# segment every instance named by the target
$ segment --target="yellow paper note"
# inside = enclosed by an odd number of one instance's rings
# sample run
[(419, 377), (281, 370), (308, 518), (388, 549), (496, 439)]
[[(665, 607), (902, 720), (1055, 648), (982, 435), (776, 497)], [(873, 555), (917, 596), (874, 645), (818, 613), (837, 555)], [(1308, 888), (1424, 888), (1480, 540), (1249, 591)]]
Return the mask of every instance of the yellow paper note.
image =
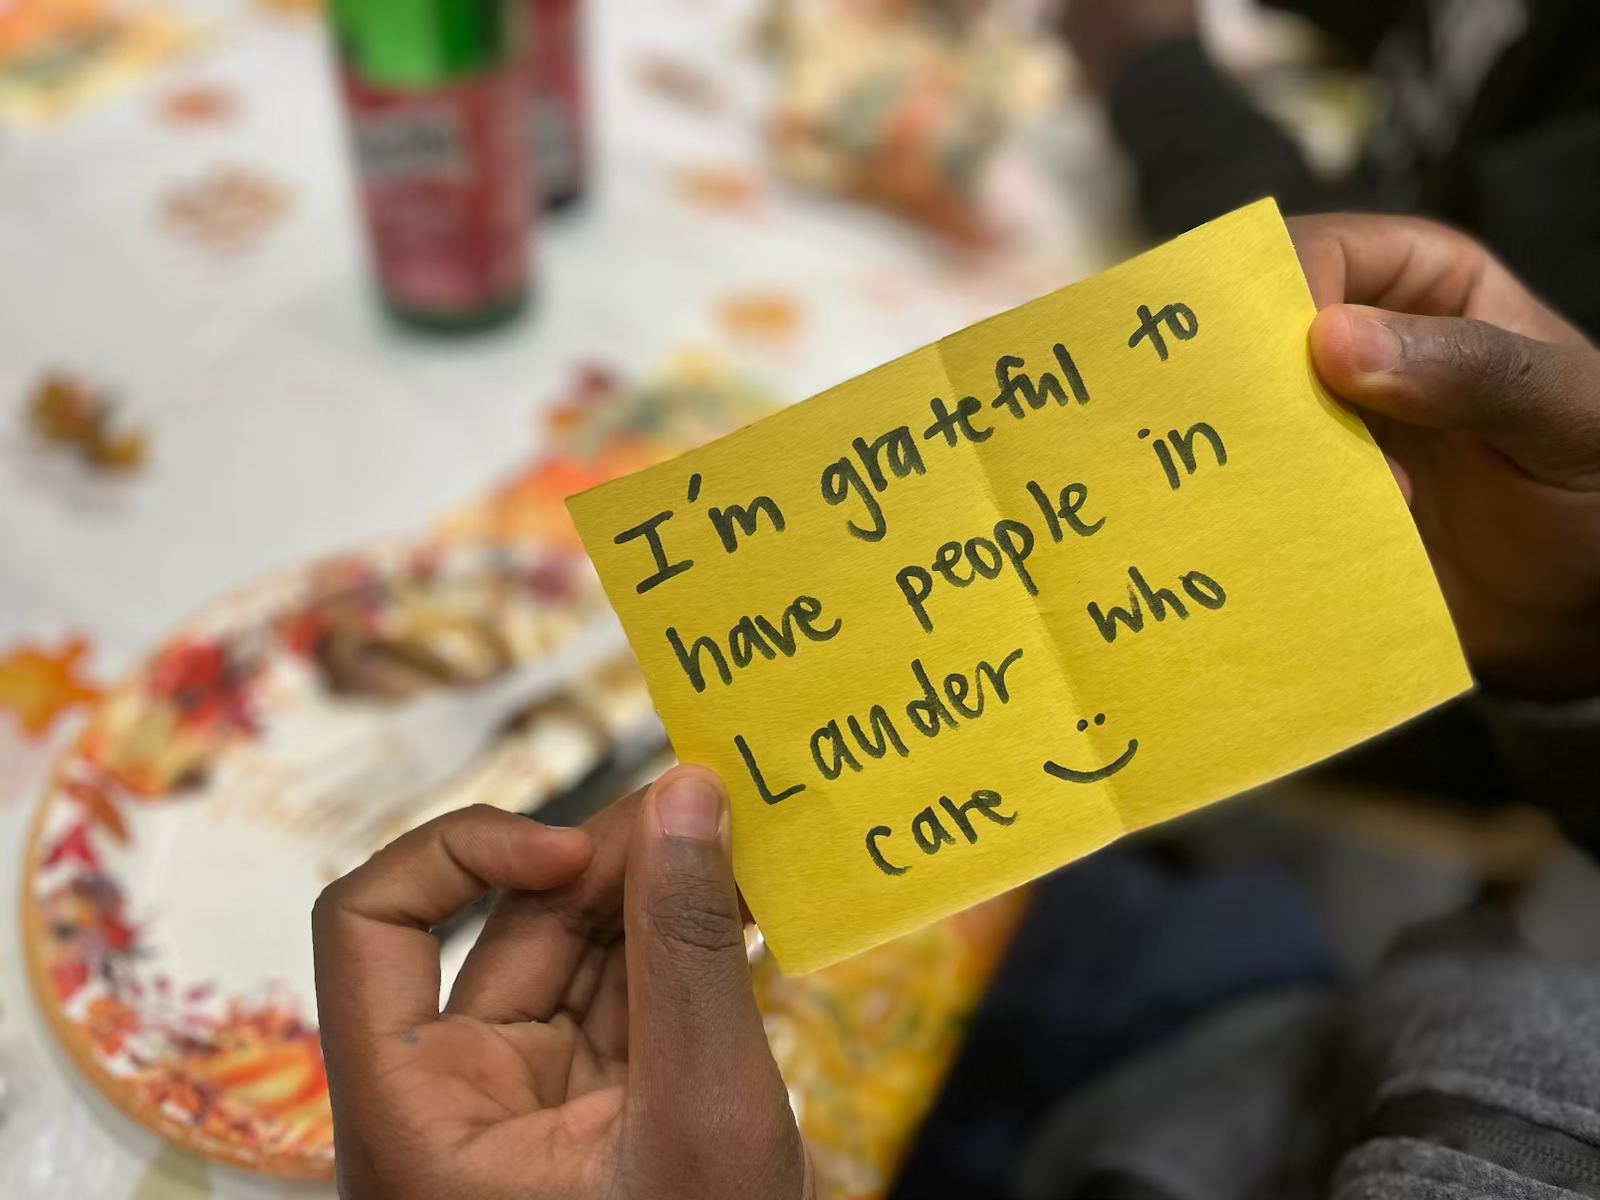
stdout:
[(1314, 308), (1276, 205), (1263, 200), (1117, 267), (969, 328), (682, 457), (571, 498), (570, 509), (643, 667), (679, 757), (718, 769), (731, 788), (735, 874), (773, 953), (788, 972), (810, 971), (1021, 883), (1132, 831), (1265, 782), (1371, 736), (1466, 689), (1470, 682), (1446, 608), (1401, 496), (1366, 428), (1319, 387), (1304, 342)]

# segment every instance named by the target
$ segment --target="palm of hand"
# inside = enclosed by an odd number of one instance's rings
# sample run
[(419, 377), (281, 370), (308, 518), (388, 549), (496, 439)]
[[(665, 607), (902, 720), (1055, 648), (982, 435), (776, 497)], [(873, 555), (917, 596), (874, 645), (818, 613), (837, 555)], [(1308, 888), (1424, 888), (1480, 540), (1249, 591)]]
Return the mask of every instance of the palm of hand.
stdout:
[[(420, 1200), (445, 1195), (483, 1200), (622, 1195), (807, 1197), (815, 1191), (808, 1158), (752, 992), (728, 841), (726, 792), (704, 767), (680, 766), (576, 830), (556, 830), (492, 808), (461, 809), (407, 834), (324, 891), (313, 914), (319, 1012), (333, 1108), (340, 1191), (349, 1200)], [(440, 1012), (437, 944), (430, 932), (490, 886), (503, 892)], [(662, 793), (699, 808), (682, 832), (668, 833)]]
[[(366, 1047), (377, 1060), (353, 1106), (362, 1106), (366, 1154), (338, 1164), (346, 1195), (425, 1199), (442, 1195), (531, 1200), (602, 1195), (613, 1190), (628, 1072), (628, 1000), (618, 864), (602, 862), (598, 868), (566, 887), (544, 893), (509, 893), (501, 898), (460, 971), (445, 1009), (437, 1017)], [(610, 844), (596, 857), (616, 860), (622, 848)]]
[(427, 1147), (429, 1164), (417, 1164), (426, 1173), (431, 1164), (449, 1164), (451, 1179), (429, 1180), (423, 1175), (388, 1182), (415, 1194), (439, 1194), (434, 1188), (445, 1184), (453, 1194), (467, 1184), (475, 1195), (592, 1196), (603, 1192), (623, 1103), (627, 1069), (624, 1051), (565, 1011), (548, 1021), (497, 1023), (451, 1014), (412, 1034), (396, 1055), (391, 1093), (410, 1110), (397, 1124), (400, 1128), (433, 1133), (446, 1145)]

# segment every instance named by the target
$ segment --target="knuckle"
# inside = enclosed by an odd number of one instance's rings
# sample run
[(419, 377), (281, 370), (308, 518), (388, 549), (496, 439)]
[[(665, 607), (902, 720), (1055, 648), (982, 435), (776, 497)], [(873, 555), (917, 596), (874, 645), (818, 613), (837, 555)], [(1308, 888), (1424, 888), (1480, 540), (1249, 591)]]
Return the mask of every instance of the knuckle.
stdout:
[(698, 954), (719, 955), (743, 944), (743, 930), (736, 909), (729, 898), (707, 880), (683, 883), (652, 899), (647, 908), (649, 924), (656, 937), (670, 949)]
[(503, 811), (481, 802), (454, 809), (435, 817), (400, 836), (396, 841), (408, 840), (408, 844), (435, 839), (448, 835), (458, 835), (482, 825), (496, 816), (506, 816)]
[(1529, 404), (1541, 405), (1545, 401), (1546, 377), (1531, 342), (1522, 337), (1512, 336), (1503, 340), (1509, 343), (1501, 359), (1497, 385), (1515, 403), (1511, 411)]
[(313, 931), (325, 929), (334, 921), (343, 907), (343, 897), (346, 889), (345, 878), (342, 877), (326, 885), (319, 894), (312, 907), (311, 916)]
[(615, 897), (580, 893), (557, 899), (553, 910), (556, 918), (568, 935), (579, 938), (593, 939), (608, 943), (623, 932), (624, 916), (620, 905)]
[(1432, 350), (1437, 360), (1454, 374), (1469, 378), (1479, 375), (1492, 357), (1489, 352), (1487, 331), (1480, 322), (1466, 320), (1452, 323), (1445, 327), (1433, 327)]
[(1482, 384), (1497, 388), (1510, 386), (1525, 378), (1531, 369), (1531, 363), (1522, 339), (1512, 337), (1485, 321), (1469, 320), (1461, 323), (1444, 342), (1443, 357), (1462, 375), (1476, 379)]
[(1490, 398), (1498, 402), (1493, 404), (1490, 415), (1503, 422), (1548, 424), (1553, 421), (1563, 428), (1569, 427), (1577, 398), (1583, 395), (1584, 389), (1574, 377), (1573, 364), (1565, 348), (1506, 331), (1493, 330), (1488, 338), (1494, 348), (1481, 365), (1481, 378)]
[(485, 803), (479, 802), (445, 813), (420, 827), (439, 837), (448, 836), (458, 837), (469, 836), (508, 814)]
[(504, 812), (482, 803), (476, 803), (444, 814), (422, 828), (427, 830), (434, 851), (450, 855), (457, 847), (467, 847), (492, 840), (495, 833), (496, 818), (507, 816)]
[(1448, 328), (1434, 330), (1419, 358), (1419, 366), (1431, 362), (1443, 375), (1434, 377), (1447, 388), (1453, 403), (1447, 411), (1459, 421), (1474, 424), (1519, 407), (1540, 389), (1542, 370), (1537, 344), (1485, 321), (1477, 320), (1451, 321)]

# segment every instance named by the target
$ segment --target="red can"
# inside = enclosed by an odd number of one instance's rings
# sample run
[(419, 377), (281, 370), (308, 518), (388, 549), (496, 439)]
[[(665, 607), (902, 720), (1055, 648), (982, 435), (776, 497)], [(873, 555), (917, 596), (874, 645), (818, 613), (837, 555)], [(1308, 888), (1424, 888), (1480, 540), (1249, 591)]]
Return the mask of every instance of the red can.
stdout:
[(527, 66), (529, 136), (532, 146), (534, 193), (544, 208), (554, 210), (577, 204), (586, 190), (589, 151), (580, 0), (524, 0), (524, 12), (529, 39)]
[(379, 283), (389, 310), (408, 324), (439, 330), (466, 330), (501, 323), (521, 311), (527, 294), (529, 151), (524, 133), (525, 88), (513, 19), (506, 0), (337, 0), (332, 9), (339, 42), (342, 90), (352, 132), (362, 205)]

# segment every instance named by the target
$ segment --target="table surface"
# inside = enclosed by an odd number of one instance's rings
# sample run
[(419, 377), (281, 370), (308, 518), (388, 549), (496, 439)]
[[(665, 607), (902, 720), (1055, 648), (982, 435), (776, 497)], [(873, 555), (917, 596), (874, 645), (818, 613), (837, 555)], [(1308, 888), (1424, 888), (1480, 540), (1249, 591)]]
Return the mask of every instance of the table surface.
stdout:
[[(973, 262), (883, 214), (788, 189), (771, 174), (761, 135), (766, 72), (747, 50), (754, 6), (734, 0), (595, 0), (586, 13), (598, 136), (594, 194), (578, 213), (544, 222), (536, 235), (537, 297), (530, 319), (500, 335), (455, 342), (421, 340), (388, 327), (373, 302), (323, 36), (316, 20), (222, 0), (185, 5), (204, 25), (195, 48), (116, 97), (52, 126), (0, 134), (0, 652), (86, 637), (90, 676), (107, 683), (202, 601), (281, 568), (410, 529), (482, 490), (539, 451), (538, 410), (587, 361), (645, 376), (685, 350), (702, 349), (732, 363), (780, 398), (794, 401), (971, 322), (1097, 269), (1130, 249), (1125, 176), (1091, 104), (1070, 102), (1009, 148), (997, 177), (1027, 234), (1007, 251)], [(119, 1117), (77, 1077), (46, 1037), (30, 999), (17, 935), (16, 886), (0, 892), (0, 1198), (329, 1195), (197, 1165)], [(25, 395), (53, 367), (106, 384), (151, 440), (151, 462), (127, 480), (103, 480), (37, 451), (20, 418)], [(179, 239), (158, 219), (161, 196), (175, 184), (235, 164), (286, 186), (289, 214), (248, 253), (219, 258)], [(0, 879), (16, 880), (31, 803), (70, 721), (32, 741), (0, 712)], [(717, 321), (720, 298), (773, 291), (794, 300), (802, 322), (793, 342), (747, 347)], [(712, 114), (673, 104), (641, 84), (640, 61), (649, 54), (701, 66), (724, 87), (728, 103)], [(734, 168), (761, 178), (765, 198), (748, 213), (730, 215), (685, 202), (676, 181), (692, 167)], [(225, 127), (181, 129), (156, 119), (160, 97), (191, 82), (225, 86), (241, 107)]]

